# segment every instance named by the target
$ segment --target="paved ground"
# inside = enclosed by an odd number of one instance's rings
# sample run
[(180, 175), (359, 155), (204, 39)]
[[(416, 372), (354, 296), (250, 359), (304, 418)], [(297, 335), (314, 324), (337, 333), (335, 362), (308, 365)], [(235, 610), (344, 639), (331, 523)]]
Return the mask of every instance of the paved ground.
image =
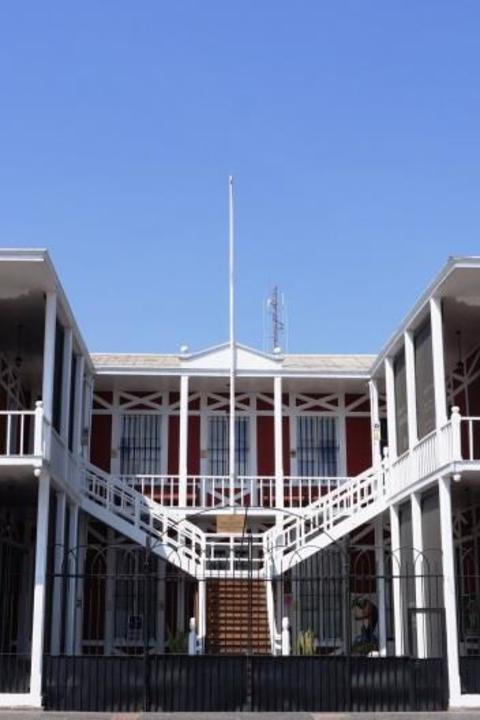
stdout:
[(41, 712), (34, 710), (30, 711), (0, 710), (0, 720), (97, 720), (150, 720), (431, 720), (480, 720), (480, 710), (461, 710), (449, 712), (423, 713), (279, 713), (192, 713), (85, 713)]

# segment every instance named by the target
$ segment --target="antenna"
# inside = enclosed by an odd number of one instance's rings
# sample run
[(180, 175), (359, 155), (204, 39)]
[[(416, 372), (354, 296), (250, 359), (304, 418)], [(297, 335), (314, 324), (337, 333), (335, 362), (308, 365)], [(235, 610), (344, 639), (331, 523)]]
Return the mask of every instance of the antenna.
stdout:
[(285, 334), (286, 322), (285, 317), (286, 317), (284, 296), (280, 291), (277, 285), (275, 285), (266, 303), (268, 313), (270, 317), (271, 327), (271, 332), (270, 336), (271, 344), (271, 350), (275, 352), (282, 347), (282, 340)]

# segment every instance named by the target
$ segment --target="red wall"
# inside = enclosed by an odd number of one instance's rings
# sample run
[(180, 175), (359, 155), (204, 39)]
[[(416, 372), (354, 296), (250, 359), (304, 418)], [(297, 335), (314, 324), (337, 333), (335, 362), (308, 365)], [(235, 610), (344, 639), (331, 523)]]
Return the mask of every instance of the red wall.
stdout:
[(111, 454), (111, 443), (112, 421), (111, 415), (94, 415), (92, 417), (91, 443), (90, 448), (90, 460), (93, 464), (107, 472), (110, 472)]
[[(200, 417), (191, 415), (188, 420), (188, 427), (187, 472), (190, 475), (198, 475), (200, 472)], [(168, 461), (167, 465), (169, 474), (177, 475), (179, 471), (179, 415), (169, 416), (168, 441)]]
[(257, 469), (258, 475), (271, 476), (275, 474), (274, 451), (274, 420), (273, 416), (257, 416)]
[(346, 424), (347, 462), (347, 476), (353, 476), (359, 474), (370, 467), (372, 462), (370, 417), (346, 417)]

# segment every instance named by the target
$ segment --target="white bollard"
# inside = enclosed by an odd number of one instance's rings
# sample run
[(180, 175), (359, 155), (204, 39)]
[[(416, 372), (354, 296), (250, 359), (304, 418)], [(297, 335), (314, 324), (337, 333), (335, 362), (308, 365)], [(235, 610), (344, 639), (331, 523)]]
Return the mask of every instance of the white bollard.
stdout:
[(289, 617), (283, 617), (282, 621), (281, 642), (281, 652), (282, 656), (290, 656), (290, 640), (289, 621)]
[(191, 617), (189, 623), (190, 629), (188, 637), (188, 655), (194, 655), (198, 654), (197, 647), (197, 643), (196, 622), (195, 617)]

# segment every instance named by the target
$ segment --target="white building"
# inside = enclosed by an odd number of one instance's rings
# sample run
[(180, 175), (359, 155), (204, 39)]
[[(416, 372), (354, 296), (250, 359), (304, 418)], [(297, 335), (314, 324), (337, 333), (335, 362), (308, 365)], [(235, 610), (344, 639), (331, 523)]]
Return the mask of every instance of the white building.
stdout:
[[(235, 349), (235, 409), (230, 402), (231, 353), (228, 345), (178, 355), (91, 355), (86, 348), (47, 252), (32, 250), (0, 250), (0, 704), (58, 709), (296, 709), (433, 709), (480, 704), (480, 489), (480, 258), (452, 258), (377, 356), (267, 354), (238, 344)], [(236, 426), (233, 447), (229, 444), (230, 421)]]

